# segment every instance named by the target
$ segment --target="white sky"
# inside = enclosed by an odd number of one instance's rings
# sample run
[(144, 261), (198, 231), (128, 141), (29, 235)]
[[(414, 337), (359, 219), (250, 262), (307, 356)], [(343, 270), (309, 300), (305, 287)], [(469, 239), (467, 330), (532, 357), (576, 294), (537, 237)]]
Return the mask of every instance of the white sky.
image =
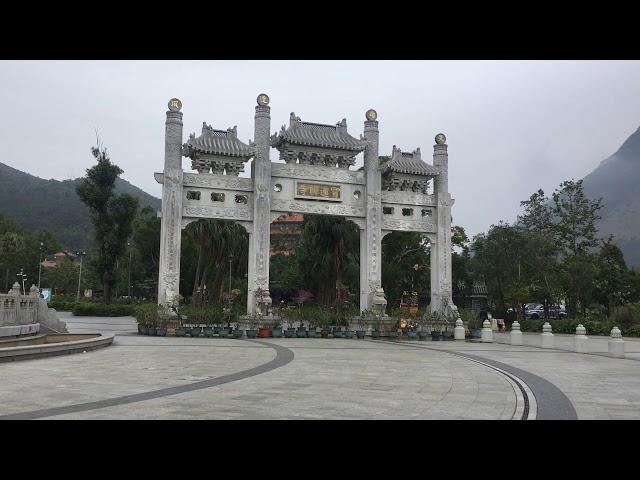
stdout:
[[(259, 93), (267, 93), (271, 98), (272, 133), (288, 124), (292, 110), (305, 121), (333, 124), (347, 117), (349, 133), (358, 139), (363, 128), (364, 114), (370, 107), (377, 110), (380, 129), (380, 155), (389, 155), (394, 144), (406, 151), (420, 146), (424, 159), (431, 162), (433, 139), (438, 131), (446, 134), (449, 147), (449, 185), (456, 202), (453, 208), (454, 224), (463, 225), (469, 234), (479, 233), (500, 220), (514, 220), (519, 211), (519, 202), (541, 187), (549, 194), (562, 180), (583, 178), (640, 126), (640, 61), (335, 61), (0, 61), (0, 87), (4, 93), (4, 105), (0, 119), (0, 162), (43, 178), (68, 179), (80, 176), (94, 163), (89, 148), (94, 145), (96, 127), (114, 162), (124, 170), (123, 178), (158, 198), (162, 192), (152, 173), (163, 169), (165, 114), (168, 100), (174, 96), (183, 100), (184, 141), (192, 131), (199, 135), (203, 120), (220, 130), (237, 124), (239, 137), (244, 143), (253, 138), (254, 101)], [(190, 159), (183, 160), (184, 169), (190, 170)], [(272, 160), (277, 160), (277, 151), (272, 149)]]

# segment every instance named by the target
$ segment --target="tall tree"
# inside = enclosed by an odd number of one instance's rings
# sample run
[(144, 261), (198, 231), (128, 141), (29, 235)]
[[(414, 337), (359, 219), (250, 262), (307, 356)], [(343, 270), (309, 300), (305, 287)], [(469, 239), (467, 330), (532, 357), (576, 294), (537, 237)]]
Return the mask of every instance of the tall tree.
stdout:
[(127, 194), (115, 195), (114, 190), (116, 178), (123, 172), (121, 168), (111, 162), (106, 150), (98, 141), (98, 146), (90, 149), (98, 164), (87, 170), (87, 175), (76, 188), (77, 193), (82, 201), (89, 207), (91, 220), (93, 224), (96, 243), (98, 248), (97, 256), (92, 263), (103, 283), (105, 303), (111, 303), (112, 287), (115, 281), (115, 271), (117, 258), (126, 250), (126, 243), (132, 232), (132, 224), (138, 208), (138, 200), (132, 196)]
[(582, 180), (576, 181), (571, 180), (562, 182), (553, 194), (553, 212), (555, 219), (554, 231), (557, 244), (560, 248), (563, 259), (562, 265), (563, 271), (562, 278), (567, 295), (569, 315), (573, 317), (577, 316), (579, 309), (585, 314), (589, 296), (593, 287), (592, 281), (595, 274), (595, 257), (591, 252), (598, 244), (596, 223), (599, 218), (598, 212), (602, 207), (602, 199), (591, 200), (586, 197), (583, 189)]
[(569, 180), (561, 183), (559, 188), (553, 194), (553, 213), (556, 218), (554, 229), (557, 240), (567, 255), (576, 255), (585, 253), (598, 245), (596, 222), (600, 219), (598, 212), (602, 207), (602, 198), (591, 200), (586, 197), (583, 189), (582, 180), (577, 181)]
[(359, 276), (356, 271), (359, 260), (359, 230), (356, 225), (341, 217), (337, 217), (314, 215), (305, 215), (302, 233), (296, 255), (299, 262), (299, 271), (304, 283), (316, 294), (316, 298), (322, 303), (327, 304), (333, 303), (340, 298), (345, 288), (353, 294), (359, 290)]
[(545, 318), (549, 318), (550, 304), (557, 302), (562, 295), (558, 282), (557, 256), (559, 249), (558, 244), (555, 239), (555, 226), (551, 202), (541, 188), (527, 200), (519, 203), (524, 209), (523, 213), (518, 219), (520, 224), (527, 231), (527, 243), (526, 268), (530, 283), (528, 290), (529, 301), (534, 300), (541, 302), (544, 306)]

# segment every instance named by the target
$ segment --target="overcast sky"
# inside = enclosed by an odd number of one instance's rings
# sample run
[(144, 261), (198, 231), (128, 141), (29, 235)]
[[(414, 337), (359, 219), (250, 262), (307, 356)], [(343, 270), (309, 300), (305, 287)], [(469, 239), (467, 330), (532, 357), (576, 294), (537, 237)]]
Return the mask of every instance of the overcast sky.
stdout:
[[(68, 179), (80, 176), (95, 162), (90, 152), (97, 130), (113, 161), (124, 170), (123, 178), (158, 198), (162, 193), (152, 174), (163, 169), (165, 112), (169, 98), (178, 97), (183, 103), (185, 142), (190, 132), (200, 133), (203, 120), (220, 130), (237, 125), (239, 138), (245, 142), (253, 138), (254, 101), (259, 93), (267, 93), (271, 98), (272, 133), (288, 122), (292, 110), (304, 121), (333, 124), (346, 117), (350, 134), (357, 138), (363, 129), (364, 114), (370, 107), (378, 111), (381, 155), (390, 154), (393, 145), (409, 151), (419, 146), (425, 159), (430, 163), (435, 133), (444, 132), (449, 146), (449, 186), (454, 198), (453, 221), (475, 235), (501, 220), (513, 221), (520, 210), (519, 202), (541, 187), (549, 194), (562, 180), (583, 178), (640, 126), (640, 61), (335, 61), (0, 61), (0, 87), (4, 93), (4, 106), (0, 120), (0, 162), (43, 178)], [(190, 160), (183, 159), (184, 170), (190, 170)], [(277, 160), (278, 152), (272, 149), (272, 160)]]

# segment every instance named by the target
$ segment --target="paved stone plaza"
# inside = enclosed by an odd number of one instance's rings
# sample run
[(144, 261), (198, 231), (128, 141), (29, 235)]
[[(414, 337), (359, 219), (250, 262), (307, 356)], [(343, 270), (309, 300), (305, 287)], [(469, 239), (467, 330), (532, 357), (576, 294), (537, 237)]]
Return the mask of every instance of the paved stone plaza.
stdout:
[[(532, 419), (640, 419), (640, 355), (618, 360), (599, 353), (586, 355), (534, 347), (464, 342), (399, 342), (335, 339), (260, 339), (255, 341), (212, 338), (143, 337), (131, 332), (132, 318), (70, 318), (65, 318), (70, 331), (86, 331), (94, 324), (93, 330), (117, 333), (113, 346), (86, 353), (0, 364), (0, 418), (87, 419)], [(640, 352), (640, 342), (629, 340), (627, 350)], [(607, 340), (593, 339), (594, 345)]]

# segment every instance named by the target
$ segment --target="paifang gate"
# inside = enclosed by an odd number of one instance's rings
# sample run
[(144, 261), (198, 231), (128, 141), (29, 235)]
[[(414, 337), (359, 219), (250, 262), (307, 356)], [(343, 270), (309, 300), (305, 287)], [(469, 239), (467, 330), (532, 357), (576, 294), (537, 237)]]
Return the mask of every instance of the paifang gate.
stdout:
[[(246, 144), (238, 139), (236, 127), (219, 131), (204, 123), (200, 137), (193, 134), (183, 143), (182, 103), (177, 99), (170, 100), (166, 116), (164, 173), (155, 173), (156, 180), (162, 184), (161, 239), (158, 291), (158, 304), (177, 305), (179, 294), (181, 230), (191, 222), (201, 219), (226, 219), (242, 224), (249, 234), (249, 255), (247, 312), (252, 315), (257, 309), (256, 291), (269, 292), (270, 221), (290, 212), (344, 216), (360, 228), (360, 310), (370, 309), (375, 295), (381, 294), (381, 241), (383, 236), (396, 230), (425, 233), (431, 245), (431, 311), (455, 310), (452, 301), (451, 250), (451, 208), (454, 202), (448, 191), (448, 157), (446, 139), (443, 134), (436, 134), (432, 164), (423, 162), (419, 148), (408, 153), (394, 146), (390, 160), (381, 164), (379, 160), (379, 124), (375, 110), (367, 110), (363, 133), (357, 140), (347, 132), (346, 118), (334, 125), (305, 122), (291, 112), (289, 127), (271, 135), (269, 96), (262, 94), (256, 99), (254, 140)], [(245, 163), (252, 158), (251, 178), (238, 177)], [(270, 148), (277, 148), (284, 163), (269, 161)], [(359, 170), (350, 170), (361, 151), (364, 155), (364, 167)], [(182, 156), (191, 158), (193, 172), (183, 172)], [(432, 193), (428, 193), (429, 181), (433, 181)], [(271, 302), (261, 297), (260, 306)]]

